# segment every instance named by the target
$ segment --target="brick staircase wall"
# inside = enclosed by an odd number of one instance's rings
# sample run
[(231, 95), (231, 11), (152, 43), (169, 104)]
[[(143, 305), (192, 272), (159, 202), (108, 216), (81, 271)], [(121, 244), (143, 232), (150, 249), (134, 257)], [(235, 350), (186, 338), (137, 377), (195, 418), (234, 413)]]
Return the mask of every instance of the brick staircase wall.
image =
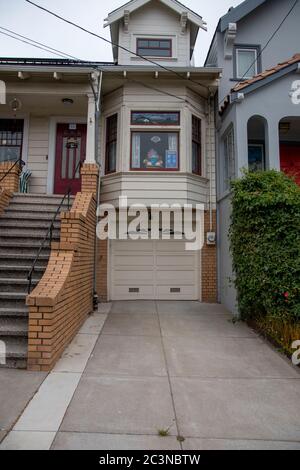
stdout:
[[(13, 169), (11, 171), (3, 180), (0, 184), (1, 188), (6, 190), (10, 192), (18, 192), (19, 190), (19, 180), (20, 170), (19, 165), (15, 165)], [(7, 172), (13, 167), (14, 163), (15, 162), (3, 162), (5, 163), (0, 163), (0, 181), (6, 172)]]
[(9, 205), (10, 200), (12, 196), (12, 192), (9, 191), (1, 187), (0, 188), (0, 215), (4, 212), (5, 208)]
[(85, 171), (85, 181), (82, 181), (82, 192), (77, 194), (73, 205), (70, 211), (61, 214), (61, 235), (59, 243), (53, 243), (49, 262), (45, 274), (37, 286), (27, 298), (29, 310), (28, 370), (48, 371), (52, 369), (66, 347), (74, 337), (88, 315), (93, 309), (93, 287), (94, 253), (96, 226), (96, 202), (95, 198), (96, 188), (92, 187), (98, 182), (94, 177), (99, 168), (95, 165), (85, 165), (81, 171)]

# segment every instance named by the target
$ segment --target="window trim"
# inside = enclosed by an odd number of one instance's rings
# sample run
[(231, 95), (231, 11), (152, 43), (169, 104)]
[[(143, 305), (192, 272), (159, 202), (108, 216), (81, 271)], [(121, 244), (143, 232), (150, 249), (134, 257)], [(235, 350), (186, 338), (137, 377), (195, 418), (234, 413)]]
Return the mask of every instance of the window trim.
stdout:
[(155, 130), (133, 129), (131, 129), (130, 134), (130, 171), (142, 172), (146, 173), (157, 172), (179, 172), (180, 170), (180, 129), (173, 130), (171, 131), (167, 129), (163, 128), (165, 129), (160, 130), (159, 133), (172, 133), (177, 135), (177, 143), (178, 159), (178, 163), (177, 168), (147, 168), (149, 169), (143, 168), (133, 168), (132, 164), (132, 160), (133, 154), (132, 155), (133, 146), (132, 148), (133, 138), (133, 134), (136, 133), (155, 133)]
[[(155, 57), (161, 59), (169, 59), (173, 57), (173, 42), (172, 38), (168, 37), (167, 38), (159, 37), (137, 37), (136, 40), (136, 50), (138, 55), (145, 57)], [(170, 46), (169, 48), (153, 47), (142, 47), (144, 48), (139, 47), (139, 41), (162, 41), (169, 42)], [(151, 55), (144, 55), (139, 52), (139, 49), (166, 50), (170, 52), (170, 55), (165, 56)]]
[[(117, 148), (118, 144), (119, 116), (118, 112), (117, 112), (107, 116), (105, 121), (106, 125), (105, 138), (105, 175), (108, 175), (113, 174), (117, 172)], [(108, 145), (114, 142), (115, 142), (116, 144), (116, 166), (115, 170), (112, 170), (108, 171)], [(108, 120), (114, 117), (118, 118), (117, 119), (117, 131), (116, 138), (112, 140), (108, 140)]]
[[(195, 142), (198, 146), (199, 150), (198, 157), (200, 164), (200, 168), (199, 172), (194, 171), (193, 168), (193, 159), (192, 162), (192, 174), (199, 176), (203, 176), (203, 163), (202, 159), (203, 155), (202, 141), (203, 143), (202, 128), (202, 119), (197, 116), (194, 114), (192, 114), (192, 139), (192, 152), (191, 157), (193, 157), (193, 145)], [(194, 118), (198, 120), (200, 125), (200, 141), (198, 141), (194, 140), (193, 129), (193, 120)]]
[[(242, 80), (238, 73), (238, 52), (241, 51), (250, 51), (255, 53), (256, 59), (255, 65), (256, 69), (254, 75), (261, 73), (262, 68), (260, 51), (261, 53), (261, 46), (259, 45), (241, 44), (236, 44), (234, 47), (234, 79), (237, 80)], [(247, 80), (253, 77), (251, 76), (244, 76), (243, 80)]]
[[(24, 148), (24, 144), (25, 126), (25, 119), (23, 118), (13, 119), (15, 118), (8, 118), (2, 117), (0, 114), (0, 120), (3, 121), (22, 121), (22, 134), (21, 141), (20, 145), (4, 145), (0, 143), (0, 147), (15, 147), (20, 149), (19, 154), (20, 152), (20, 158), (23, 159)], [(2, 163), (8, 162), (11, 160), (6, 160)], [(14, 160), (12, 160), (10, 161), (14, 162)], [(1, 129), (0, 131), (1, 133)]]
[[(142, 110), (143, 111), (137, 110), (132, 110), (131, 112), (131, 116), (130, 121), (132, 126), (136, 126), (148, 127), (152, 126), (153, 127), (161, 127), (165, 128), (174, 127), (179, 127), (181, 124), (181, 112), (179, 111), (160, 111), (154, 110), (156, 111), (146, 110), (148, 111)], [(143, 113), (148, 114), (146, 113), (155, 114), (177, 114), (178, 116), (178, 123), (174, 124), (151, 124), (143, 123), (145, 124), (137, 123), (133, 122), (133, 114), (136, 113)]]

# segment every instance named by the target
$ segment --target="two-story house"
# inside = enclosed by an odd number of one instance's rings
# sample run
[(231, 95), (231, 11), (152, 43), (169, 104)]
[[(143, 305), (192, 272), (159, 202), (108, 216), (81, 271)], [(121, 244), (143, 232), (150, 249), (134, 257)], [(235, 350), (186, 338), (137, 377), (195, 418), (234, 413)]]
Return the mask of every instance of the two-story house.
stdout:
[[(6, 85), (6, 103), (0, 106), (0, 163), (0, 187), (4, 185), (7, 160), (12, 163), (21, 157), (31, 173), (28, 196), (14, 195), (0, 218), (0, 338), (11, 339), (10, 357), (14, 364), (20, 357), (26, 361), (29, 334), (28, 364), (31, 368), (44, 369), (50, 368), (74, 334), (91, 307), (90, 301), (95, 289), (100, 300), (157, 299), (194, 300), (209, 302), (217, 301), (216, 247), (214, 242), (204, 243), (203, 250), (185, 251), (185, 240), (177, 240), (172, 232), (158, 240), (102, 240), (97, 243), (96, 258), (91, 250), (93, 222), (89, 214), (93, 206), (88, 194), (94, 197), (97, 192), (96, 173), (100, 167), (100, 182), (97, 203), (111, 204), (119, 210), (119, 196), (126, 196), (129, 204), (142, 203), (149, 207), (153, 204), (203, 204), (205, 211), (205, 233), (216, 232), (215, 135), (214, 101), (220, 73), (219, 67), (193, 67), (193, 52), (199, 31), (206, 30), (203, 18), (176, 0), (133, 0), (108, 15), (105, 25), (111, 29), (114, 63), (72, 61), (66, 59), (0, 59), (0, 78)], [(56, 219), (51, 235), (61, 242), (50, 247), (41, 243), (68, 187), (76, 197), (71, 210), (60, 222)], [(36, 262), (31, 282), (35, 288), (27, 300), (29, 307), (29, 332), (27, 310), (24, 305), (27, 294), (27, 275), (32, 263)], [(65, 197), (61, 207), (68, 211), (70, 204)], [(81, 160), (84, 164), (81, 173), (78, 165)]]
[(228, 230), (230, 222), (230, 181), (242, 174), (243, 169), (257, 170), (270, 169), (282, 170), (294, 175), (300, 182), (300, 94), (299, 90), (300, 52), (299, 35), (300, 3), (293, 0), (246, 0), (235, 8), (231, 8), (219, 21), (205, 64), (208, 67), (221, 67), (223, 71), (216, 102), (217, 128), (217, 169), (218, 245), (219, 289), (221, 301), (232, 311), (237, 311), (235, 291), (232, 285), (232, 267), (229, 249)]

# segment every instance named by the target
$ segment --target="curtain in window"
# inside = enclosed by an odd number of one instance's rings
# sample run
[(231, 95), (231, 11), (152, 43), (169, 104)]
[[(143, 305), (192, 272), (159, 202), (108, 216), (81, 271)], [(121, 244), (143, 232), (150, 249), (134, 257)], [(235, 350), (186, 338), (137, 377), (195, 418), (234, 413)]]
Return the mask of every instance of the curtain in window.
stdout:
[(141, 139), (139, 134), (135, 133), (132, 138), (132, 167), (135, 168), (140, 168), (141, 166)]

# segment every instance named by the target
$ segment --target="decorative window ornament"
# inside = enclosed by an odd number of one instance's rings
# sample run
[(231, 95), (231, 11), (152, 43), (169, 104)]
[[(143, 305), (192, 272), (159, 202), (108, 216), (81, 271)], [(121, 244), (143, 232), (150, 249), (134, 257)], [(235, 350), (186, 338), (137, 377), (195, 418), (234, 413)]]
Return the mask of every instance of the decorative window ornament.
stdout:
[(157, 144), (157, 143), (161, 142), (161, 138), (158, 136), (153, 136), (151, 139), (152, 142)]

